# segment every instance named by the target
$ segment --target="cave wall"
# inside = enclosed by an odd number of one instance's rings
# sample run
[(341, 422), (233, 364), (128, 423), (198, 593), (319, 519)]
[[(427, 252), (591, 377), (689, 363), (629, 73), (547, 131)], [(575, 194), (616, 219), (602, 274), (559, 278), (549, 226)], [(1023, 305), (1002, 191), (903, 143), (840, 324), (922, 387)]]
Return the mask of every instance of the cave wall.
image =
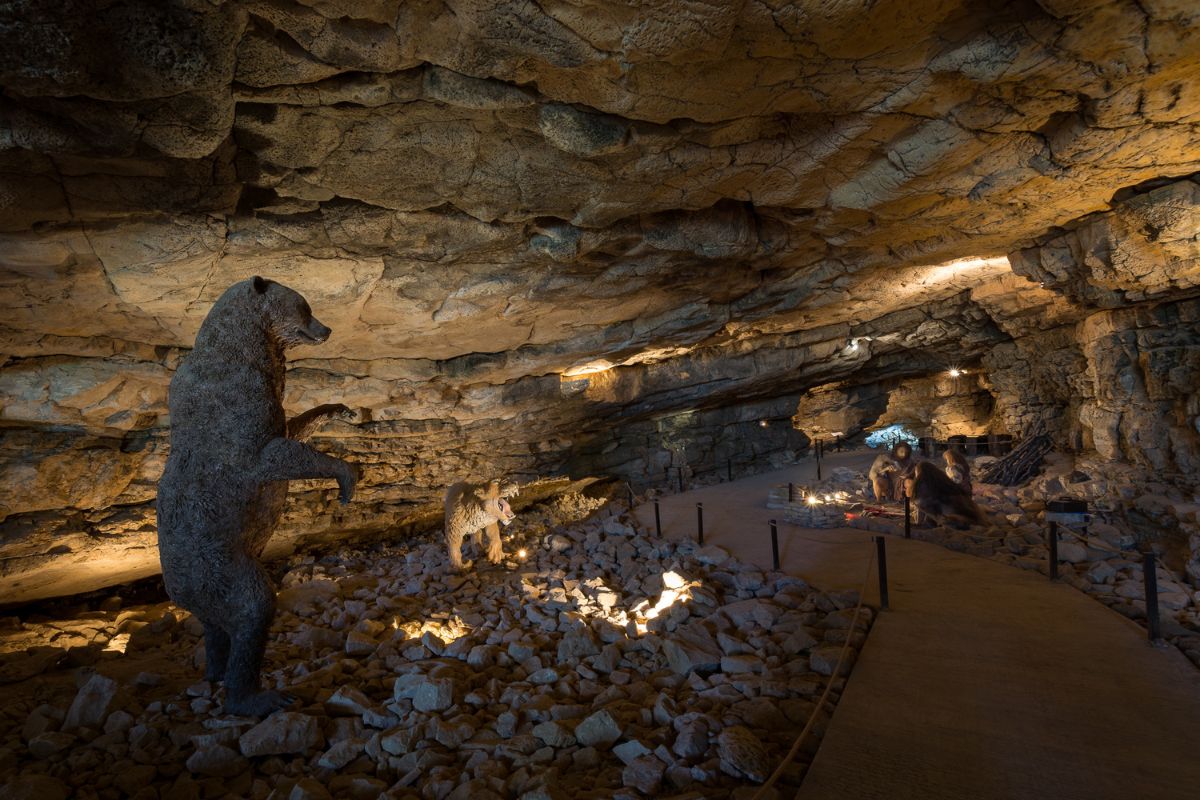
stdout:
[[(1061, 337), (1091, 315), (1177, 301), (1197, 279), (1181, 255), (1194, 245), (1194, 184), (1172, 180), (1200, 171), (1200, 9), (1189, 3), (922, 1), (681, 4), (260, 0), (17, 3), (0, 8), (0, 534), (0, 602), (94, 587), (155, 570), (152, 495), (167, 452), (166, 386), (215, 298), (232, 282), (257, 274), (299, 288), (334, 335), (324, 346), (293, 351), (286, 403), (290, 414), (322, 402), (347, 403), (357, 414), (322, 431), (316, 445), (364, 465), (358, 498), (341, 510), (321, 484), (295, 483), (279, 542), (373, 530), (385, 536), (426, 519), (446, 484), (467, 475), (509, 474), (520, 479), (602, 472), (649, 483), (671, 432), (674, 460), (699, 477), (732, 438), (745, 469), (786, 460), (797, 444), (753, 423), (793, 415), (804, 391), (823, 385), (861, 394), (1011, 350), (1012, 385), (994, 378), (997, 414), (1015, 429), (1066, 404), (1062, 425), (1094, 440), (1149, 441), (1122, 405), (1087, 368), (1107, 346), (1061, 343), (1073, 388), (1055, 395), (1033, 336)], [(1188, 416), (1172, 380), (1147, 383), (1145, 407)], [(1136, 370), (1160, 357), (1170, 325), (1144, 325)], [(563, 376), (601, 358), (611, 366), (581, 387)]]
[(615, 427), (578, 448), (571, 468), (577, 472), (595, 471), (625, 478), (636, 490), (648, 487), (676, 491), (681, 471), (685, 486), (716, 480), (725, 480), (730, 473), (736, 477), (778, 468), (794, 462), (805, 454), (810, 440), (791, 425), (790, 414), (796, 403), (796, 396), (786, 396), (768, 401), (739, 404), (704, 410), (687, 410)]
[(832, 440), (839, 436), (852, 437), (862, 432), (900, 424), (918, 436), (945, 440), (952, 436), (976, 436), (987, 433), (1002, 433), (1008, 430), (994, 419), (994, 400), (979, 369), (966, 369), (955, 366), (963, 373), (952, 377), (946, 369), (935, 373), (852, 386), (833, 385), (817, 387), (806, 392), (798, 401), (793, 419), (794, 426), (808, 437)]
[[(941, 438), (957, 433), (1008, 432), (1021, 436), (1043, 427), (1060, 447), (1111, 462), (1127, 463), (1183, 487), (1194, 487), (1200, 444), (1200, 373), (1197, 366), (1200, 351), (1200, 187), (1194, 178), (1157, 183), (1125, 192), (1110, 211), (1090, 215), (1039, 238), (1038, 243), (1010, 254), (1012, 273), (984, 282), (966, 294), (966, 303), (984, 313), (1001, 333), (972, 370), (956, 381), (947, 374), (948, 367), (965, 362), (945, 361), (924, 369), (910, 363), (911, 378), (877, 380), (865, 368), (844, 381), (810, 388), (799, 401), (795, 424), (810, 435), (828, 437), (833, 430), (854, 431), (902, 422)], [(945, 424), (935, 431), (930, 418)]]
[(1048, 331), (1039, 331), (994, 348), (983, 360), (1002, 417), (1013, 430), (1026, 431), (1041, 420), (1061, 444), (1115, 462), (1126, 462), (1184, 486), (1193, 486), (1200, 449), (1200, 370), (1200, 297), (1200, 188), (1195, 180), (1181, 180), (1133, 194), (1106, 213), (1093, 215), (1010, 256), (1014, 271), (1066, 296), (1078, 319)]

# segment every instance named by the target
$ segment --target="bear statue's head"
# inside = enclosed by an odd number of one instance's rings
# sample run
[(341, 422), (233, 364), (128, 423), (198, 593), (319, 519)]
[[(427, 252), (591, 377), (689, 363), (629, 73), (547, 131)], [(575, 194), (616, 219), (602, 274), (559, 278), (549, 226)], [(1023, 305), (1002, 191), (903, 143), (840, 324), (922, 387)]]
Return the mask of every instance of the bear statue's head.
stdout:
[(477, 494), (482, 502), (485, 511), (504, 526), (508, 526), (515, 518), (515, 514), (506, 498), (517, 494), (517, 487), (513, 484), (507, 484), (502, 487), (500, 480), (491, 480), (485, 488), (477, 490)]
[(272, 335), (286, 348), (307, 344), (318, 344), (328, 340), (332, 330), (319, 322), (312, 314), (311, 309), (304, 297), (294, 290), (274, 281), (255, 276), (248, 282), (252, 302), (260, 304), (264, 315), (268, 321)]

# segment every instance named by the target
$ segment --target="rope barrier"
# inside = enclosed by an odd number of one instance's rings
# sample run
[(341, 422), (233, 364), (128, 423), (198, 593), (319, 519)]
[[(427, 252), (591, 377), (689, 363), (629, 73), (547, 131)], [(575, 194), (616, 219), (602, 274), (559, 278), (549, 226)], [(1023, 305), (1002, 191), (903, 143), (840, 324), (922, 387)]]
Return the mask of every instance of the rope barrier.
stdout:
[(796, 739), (791, 748), (780, 764), (754, 796), (752, 800), (762, 800), (792, 762), (796, 756), (815, 723), (818, 715), (824, 708), (835, 681), (839, 676), (857, 626), (863, 605), (866, 591), (875, 561), (875, 556), (873, 548), (868, 559), (865, 576), (859, 594), (859, 599), (836, 664), (825, 688), (806, 724)]

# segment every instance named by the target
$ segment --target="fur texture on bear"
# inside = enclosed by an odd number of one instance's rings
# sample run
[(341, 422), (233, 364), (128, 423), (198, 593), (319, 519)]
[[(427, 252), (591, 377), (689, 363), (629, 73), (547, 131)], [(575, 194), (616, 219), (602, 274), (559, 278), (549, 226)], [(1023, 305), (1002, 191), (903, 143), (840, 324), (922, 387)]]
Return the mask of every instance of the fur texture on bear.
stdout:
[(482, 545), (481, 539), (486, 531), (486, 557), (490, 563), (497, 564), (504, 558), (499, 529), (500, 525), (508, 526), (516, 516), (506, 498), (517, 495), (518, 487), (512, 484), (502, 485), (498, 479), (484, 483), (457, 482), (448, 488), (445, 498), (445, 538), (449, 553), (450, 566), (456, 570), (464, 569), (461, 553), (462, 540), (468, 535), (473, 535), (477, 550)]
[(194, 614), (204, 626), (207, 680), (226, 682), (226, 712), (263, 716), (292, 702), (286, 695), (261, 689), (260, 670), (275, 606), (275, 589), (258, 561), (281, 515), (290, 479), (336, 478), (342, 504), (352, 499), (358, 474), (349, 463), (317, 451), (302, 441), (327, 419), (354, 416), (344, 405), (324, 405), (286, 421), (282, 404), (286, 369), (285, 351), (292, 346), (324, 342), (332, 331), (314, 318), (303, 296), (280, 284), (257, 277), (234, 284), (217, 300), (200, 329), (194, 347), (175, 374), (169, 386), (170, 452), (157, 495), (160, 560), (166, 589), (173, 601)]

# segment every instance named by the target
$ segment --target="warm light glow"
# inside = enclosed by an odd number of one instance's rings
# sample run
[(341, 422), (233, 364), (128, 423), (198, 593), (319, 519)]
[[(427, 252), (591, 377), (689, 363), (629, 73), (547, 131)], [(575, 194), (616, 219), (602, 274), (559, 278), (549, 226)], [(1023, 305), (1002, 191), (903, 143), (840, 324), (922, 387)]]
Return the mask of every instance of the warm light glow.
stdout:
[(104, 652), (114, 652), (125, 653), (127, 648), (130, 637), (130, 633), (122, 633), (114, 636), (108, 643), (104, 649)]
[(956, 378), (965, 373), (965, 371), (958, 368), (952, 368), (948, 370), (949, 377)]
[(691, 588), (694, 584), (687, 582), (678, 572), (668, 571), (662, 577), (664, 588), (658, 600), (653, 606), (649, 606), (648, 601), (643, 601), (632, 609), (635, 619), (636, 628), (639, 634), (644, 634), (648, 632), (648, 622), (656, 618), (677, 603), (691, 599)]
[(414, 620), (401, 623), (397, 617), (393, 622), (393, 628), (403, 630), (407, 639), (413, 640), (418, 639), (426, 633), (431, 632), (444, 642), (448, 644), (470, 632), (457, 616), (446, 620)]
[(522, 560), (526, 559), (528, 554), (526, 549), (522, 548), (517, 551), (517, 557)]
[(811, 495), (806, 498), (807, 504), (811, 506), (819, 505), (820, 500), (816, 495)]
[(598, 359), (581, 364), (577, 364), (569, 368), (562, 373), (563, 378), (577, 378), (599, 373), (612, 369), (614, 365), (606, 359)]
[(861, 348), (861, 342), (870, 342), (872, 337), (852, 337), (844, 349), (844, 351), (849, 354), (853, 354), (859, 352)]
[(769, 426), (769, 422), (766, 420), (761, 420), (759, 424), (761, 425), (759, 426), (765, 428)]
[(1010, 262), (1006, 256), (984, 258), (974, 257), (955, 260), (932, 266), (926, 274), (926, 281), (938, 283), (966, 273), (1004, 271), (1010, 269)]

